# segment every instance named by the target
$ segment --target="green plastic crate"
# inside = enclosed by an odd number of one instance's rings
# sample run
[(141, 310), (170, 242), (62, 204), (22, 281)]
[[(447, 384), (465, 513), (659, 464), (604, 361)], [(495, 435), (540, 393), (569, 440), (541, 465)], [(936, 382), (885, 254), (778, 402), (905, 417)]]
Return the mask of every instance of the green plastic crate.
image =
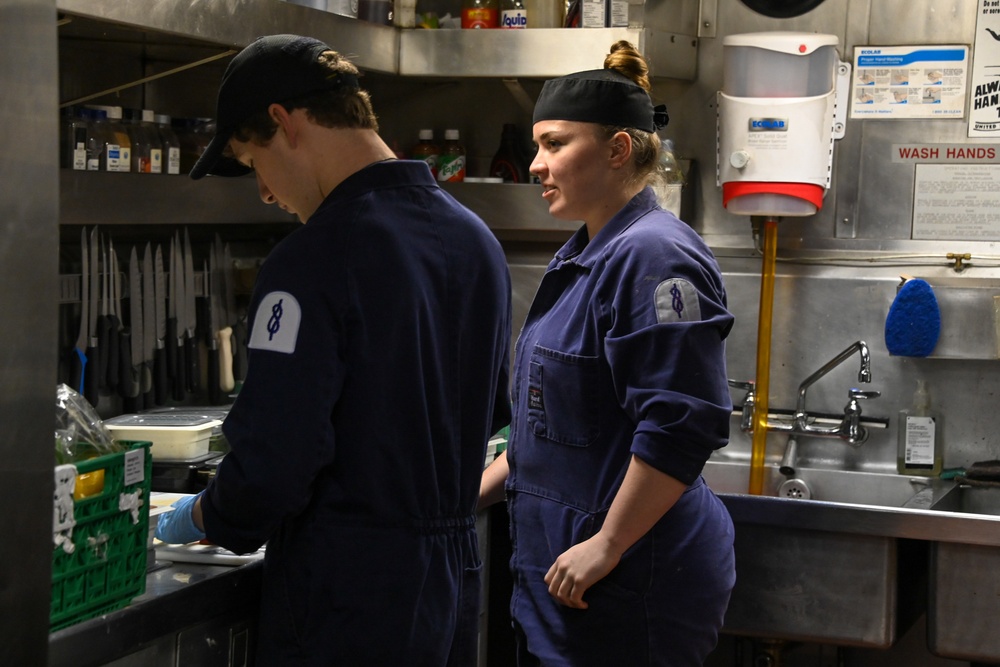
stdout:
[(72, 469), (56, 467), (56, 489), (54, 497), (52, 583), (50, 630), (57, 630), (128, 605), (134, 597), (145, 592), (149, 522), (149, 507), (152, 461), (149, 451), (151, 443), (144, 441), (125, 442), (126, 451), (75, 463), (76, 474), (104, 472), (103, 490), (98, 494), (77, 500), (66, 496), (67, 487), (58, 482), (74, 478)]

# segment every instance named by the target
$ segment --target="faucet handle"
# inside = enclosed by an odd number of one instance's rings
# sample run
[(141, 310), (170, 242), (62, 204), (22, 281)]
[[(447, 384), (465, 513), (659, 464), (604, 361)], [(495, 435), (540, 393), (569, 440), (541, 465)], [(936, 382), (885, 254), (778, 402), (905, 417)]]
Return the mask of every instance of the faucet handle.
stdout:
[(752, 381), (740, 381), (728, 379), (728, 383), (730, 387), (746, 390), (752, 392), (755, 390), (755, 383)]
[(856, 399), (872, 399), (880, 397), (880, 391), (866, 391), (855, 388), (851, 388), (849, 391), (849, 398), (853, 400)]

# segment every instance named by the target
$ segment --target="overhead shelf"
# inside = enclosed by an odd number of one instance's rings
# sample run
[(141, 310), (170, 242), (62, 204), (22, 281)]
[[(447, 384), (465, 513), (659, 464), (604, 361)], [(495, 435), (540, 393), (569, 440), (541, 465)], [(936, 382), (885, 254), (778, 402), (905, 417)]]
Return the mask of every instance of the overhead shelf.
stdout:
[[(274, 0), (234, 0), (218, 1), (158, 0), (152, 3), (139, 0), (56, 0), (57, 10), (67, 16), (91, 19), (137, 29), (240, 49), (261, 35), (286, 33), (311, 35), (328, 43), (331, 47), (350, 56), (360, 69), (387, 74), (452, 77), (547, 78), (582, 70), (600, 68), (611, 44), (623, 38), (637, 45), (649, 63), (653, 77), (693, 80), (696, 74), (697, 36), (682, 33), (695, 31), (690, 25), (691, 0), (659, 0), (647, 10), (647, 28), (490, 30), (403, 29), (366, 22), (290, 1)], [(648, 27), (652, 25), (669, 25), (674, 32)], [(668, 13), (670, 22), (658, 21), (658, 15)]]
[(402, 30), (399, 36), (399, 75), (519, 78), (547, 78), (584, 70), (601, 68), (611, 45), (618, 40), (629, 40), (646, 56), (653, 76), (691, 80), (696, 76), (697, 38), (642, 28), (605, 28), (597, 29), (462, 30)]

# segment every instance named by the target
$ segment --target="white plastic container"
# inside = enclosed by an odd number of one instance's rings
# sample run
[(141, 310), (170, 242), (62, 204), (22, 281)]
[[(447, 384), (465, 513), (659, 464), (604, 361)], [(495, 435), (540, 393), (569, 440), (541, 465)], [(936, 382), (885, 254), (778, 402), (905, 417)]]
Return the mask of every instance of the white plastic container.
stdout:
[(107, 420), (103, 423), (117, 439), (132, 440), (146, 440), (152, 443), (150, 452), (154, 460), (188, 460), (200, 458), (209, 454), (209, 445), (213, 430), (220, 426), (222, 421), (208, 417), (165, 413), (124, 415)]
[(833, 150), (833, 122), (838, 62), (836, 36), (812, 33), (785, 32), (727, 35), (723, 40), (724, 62), (723, 85), (718, 102), (717, 183), (722, 187), (723, 205), (732, 213), (743, 215), (805, 216), (817, 213), (830, 184)]

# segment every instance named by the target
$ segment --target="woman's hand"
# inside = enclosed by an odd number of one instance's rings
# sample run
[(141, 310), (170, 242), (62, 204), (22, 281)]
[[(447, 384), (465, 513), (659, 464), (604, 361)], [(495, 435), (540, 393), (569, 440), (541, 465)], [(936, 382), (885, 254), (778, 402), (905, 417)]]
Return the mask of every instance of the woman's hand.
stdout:
[(599, 533), (589, 539), (570, 548), (559, 556), (546, 574), (544, 580), (548, 585), (548, 592), (562, 604), (575, 609), (585, 609), (589, 606), (582, 598), (585, 592), (595, 583), (603, 578), (617, 566), (621, 557), (621, 552), (613, 548), (612, 544)]

